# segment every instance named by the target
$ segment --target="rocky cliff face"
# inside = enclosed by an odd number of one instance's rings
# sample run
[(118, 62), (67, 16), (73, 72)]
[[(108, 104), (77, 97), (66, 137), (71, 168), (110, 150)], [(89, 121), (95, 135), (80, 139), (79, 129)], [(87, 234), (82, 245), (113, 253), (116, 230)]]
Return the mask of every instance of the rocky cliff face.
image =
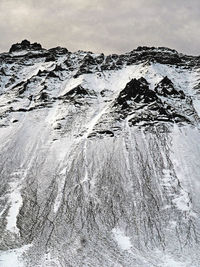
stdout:
[(64, 48), (59, 47), (47, 50), (36, 43), (32, 44), (26, 40), (12, 46), (9, 52), (0, 54), (0, 250), (0, 266), (126, 266), (200, 266), (200, 142), (200, 57), (187, 56), (167, 48), (141, 47), (122, 55), (113, 54), (108, 56), (81, 51), (73, 53)]

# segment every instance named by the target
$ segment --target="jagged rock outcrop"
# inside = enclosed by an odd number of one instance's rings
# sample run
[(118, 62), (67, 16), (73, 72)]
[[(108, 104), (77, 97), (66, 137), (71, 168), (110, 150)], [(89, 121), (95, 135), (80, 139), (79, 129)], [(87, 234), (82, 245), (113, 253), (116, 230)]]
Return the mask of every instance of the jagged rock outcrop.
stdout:
[(26, 40), (23, 40), (21, 43), (17, 43), (12, 45), (9, 51), (10, 53), (14, 52), (18, 52), (24, 50), (41, 50), (42, 48), (41, 44), (37, 43), (36, 42), (31, 44), (30, 41)]
[(133, 100), (134, 102), (139, 103), (151, 103), (159, 99), (154, 91), (149, 89), (148, 82), (143, 77), (139, 79), (132, 79), (120, 93), (116, 101), (121, 107), (123, 109), (125, 109), (129, 107), (129, 101)]
[(182, 90), (178, 91), (175, 89), (173, 84), (171, 80), (166, 76), (158, 83), (158, 84), (155, 89), (156, 93), (162, 96), (168, 97), (172, 96), (174, 97), (178, 96), (182, 98), (185, 98), (184, 92)]

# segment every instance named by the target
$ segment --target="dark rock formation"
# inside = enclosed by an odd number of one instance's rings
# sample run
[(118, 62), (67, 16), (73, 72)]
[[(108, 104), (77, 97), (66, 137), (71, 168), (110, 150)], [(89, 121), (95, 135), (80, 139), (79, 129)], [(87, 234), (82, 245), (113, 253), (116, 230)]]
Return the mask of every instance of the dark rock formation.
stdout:
[(98, 137), (103, 138), (105, 136), (114, 137), (114, 133), (112, 131), (108, 130), (101, 130), (93, 132), (87, 136), (89, 137), (87, 138)]
[(71, 100), (77, 98), (82, 97), (86, 95), (88, 95), (88, 93), (86, 89), (85, 89), (80, 85), (72, 89), (64, 95), (59, 97), (61, 99), (66, 99)]
[(44, 91), (42, 91), (40, 95), (39, 100), (43, 101), (47, 101), (49, 98), (48, 93)]
[(55, 61), (56, 59), (56, 57), (52, 54), (48, 54), (45, 60), (45, 62)]
[(69, 52), (67, 48), (65, 48), (58, 46), (59, 47), (52, 48), (48, 50), (49, 52), (55, 55), (62, 55), (70, 53)]
[(129, 105), (128, 101), (132, 100), (135, 102), (140, 103), (138, 102), (148, 103), (153, 102), (158, 99), (155, 92), (149, 89), (148, 83), (143, 77), (139, 79), (132, 79), (120, 93), (116, 101), (115, 105), (118, 104), (120, 105), (122, 109), (125, 109), (129, 107)]
[(166, 76), (157, 84), (157, 86), (155, 87), (155, 91), (156, 91), (158, 95), (164, 96), (166, 97), (171, 96), (175, 97), (178, 96), (182, 98), (185, 98), (184, 92), (181, 90), (182, 91), (177, 91), (174, 87), (174, 86), (171, 80)]
[(185, 96), (183, 91), (179, 91), (175, 90), (173, 84), (170, 79), (166, 77), (156, 86), (155, 90), (151, 90), (148, 83), (145, 78), (141, 77), (140, 79), (132, 79), (120, 93), (115, 101), (114, 106), (116, 109), (117, 118), (119, 117), (123, 119), (130, 115), (129, 124), (131, 125), (135, 125), (147, 123), (168, 122), (172, 123), (177, 121), (177, 123), (182, 122), (190, 123), (190, 121), (185, 114), (179, 113), (173, 105), (174, 104), (168, 101), (165, 104), (159, 96), (172, 97), (180, 98), (179, 102), (185, 100)]
[(41, 50), (42, 48), (41, 44), (34, 42), (36, 43), (31, 44), (30, 41), (26, 40), (24, 40), (20, 43), (17, 43), (12, 45), (9, 51), (10, 53), (14, 52), (18, 52), (24, 50)]
[(99, 64), (103, 63), (105, 57), (103, 53), (99, 55), (96, 59), (97, 64)]

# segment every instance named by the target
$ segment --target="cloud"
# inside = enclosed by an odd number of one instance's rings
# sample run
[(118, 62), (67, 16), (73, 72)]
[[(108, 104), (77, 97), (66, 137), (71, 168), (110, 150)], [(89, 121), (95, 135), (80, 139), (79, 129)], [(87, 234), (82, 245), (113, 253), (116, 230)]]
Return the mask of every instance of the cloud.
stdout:
[(107, 53), (121, 53), (129, 51), (140, 45), (159, 46), (168, 46), (182, 52), (192, 54), (200, 54), (200, 37), (198, 34), (200, 26), (199, 12), (200, 8), (200, 4), (199, 0), (169, 0), (167, 1), (155, 0), (83, 0), (0, 0), (0, 51), (7, 51), (12, 43), (18, 42), (26, 38), (33, 42), (38, 41), (46, 48), (58, 46), (58, 45), (66, 47), (72, 51), (80, 49)]

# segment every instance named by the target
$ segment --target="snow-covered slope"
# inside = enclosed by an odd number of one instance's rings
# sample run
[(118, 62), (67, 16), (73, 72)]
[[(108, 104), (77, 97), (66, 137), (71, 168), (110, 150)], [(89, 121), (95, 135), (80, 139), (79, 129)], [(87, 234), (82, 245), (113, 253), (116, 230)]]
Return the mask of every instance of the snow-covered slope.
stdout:
[(200, 129), (200, 58), (184, 55), (167, 48), (140, 47), (123, 55), (106, 55), (80, 51), (73, 53), (64, 48), (43, 49), (38, 43), (30, 44), (27, 40), (21, 43), (13, 45), (9, 53), (0, 54), (0, 231), (0, 266), (132, 266), (200, 266)]

